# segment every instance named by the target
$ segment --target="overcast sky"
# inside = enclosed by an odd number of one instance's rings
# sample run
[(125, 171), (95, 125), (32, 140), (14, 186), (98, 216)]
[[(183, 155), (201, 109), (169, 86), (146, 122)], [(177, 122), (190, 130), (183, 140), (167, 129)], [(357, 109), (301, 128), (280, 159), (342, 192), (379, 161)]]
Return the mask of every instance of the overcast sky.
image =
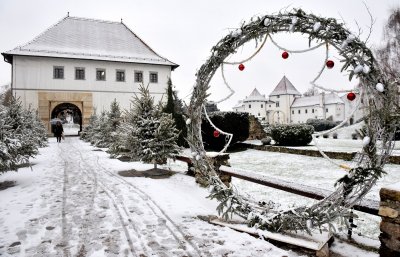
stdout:
[[(189, 102), (191, 90), (195, 82), (195, 73), (210, 55), (210, 49), (227, 34), (255, 15), (272, 14), (284, 9), (301, 8), (307, 12), (326, 17), (333, 17), (344, 21), (348, 29), (358, 34), (357, 23), (364, 33), (359, 37), (364, 40), (368, 34), (370, 23), (370, 18), (365, 5), (369, 8), (375, 21), (372, 34), (367, 44), (370, 47), (378, 47), (382, 40), (382, 29), (392, 8), (400, 6), (400, 0), (300, 0), (296, 1), (279, 0), (201, 0), (197, 1), (185, 0), (36, 0), (0, 0), (0, 52), (4, 52), (26, 43), (66, 16), (68, 11), (73, 16), (114, 21), (120, 21), (120, 19), (160, 55), (180, 65), (172, 74), (172, 80), (181, 98)], [(285, 61), (280, 56), (281, 52), (269, 42), (253, 60), (245, 63), (246, 69), (241, 72), (236, 67), (226, 67), (226, 80), (237, 93), (228, 100), (218, 106), (224, 110), (229, 110), (240, 100), (251, 93), (255, 87), (263, 94), (268, 95), (285, 74), (302, 94), (310, 86), (310, 82), (318, 72), (324, 59), (325, 52), (321, 49), (305, 54), (293, 54)], [(331, 51), (330, 58), (334, 60), (336, 65), (334, 69), (326, 71), (318, 83), (331, 88), (352, 88), (357, 81), (349, 82), (345, 73), (340, 73), (339, 56)], [(293, 34), (281, 34), (273, 37), (283, 46), (294, 50), (307, 48), (307, 41)], [(217, 72), (212, 80), (209, 100), (218, 100), (225, 97), (227, 90), (221, 78), (221, 73)], [(2, 61), (0, 65), (0, 86), (11, 81), (11, 65)], [(254, 42), (249, 42), (246, 46), (238, 50), (238, 55), (229, 59), (233, 61), (246, 57), (256, 50)]]

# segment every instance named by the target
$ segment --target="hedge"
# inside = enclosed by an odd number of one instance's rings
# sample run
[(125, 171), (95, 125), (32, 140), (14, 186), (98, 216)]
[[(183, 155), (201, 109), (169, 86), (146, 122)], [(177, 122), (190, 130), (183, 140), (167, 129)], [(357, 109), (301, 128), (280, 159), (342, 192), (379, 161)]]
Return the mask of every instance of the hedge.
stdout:
[(312, 140), (312, 134), (314, 130), (312, 126), (303, 124), (279, 124), (281, 125), (276, 125), (271, 128), (271, 136), (275, 142), (276, 145), (289, 146), (304, 146), (309, 144)]
[[(230, 146), (237, 142), (244, 141), (249, 137), (249, 113), (233, 112), (214, 112), (209, 114), (209, 117), (216, 127), (225, 132), (234, 134)], [(215, 129), (213, 128), (205, 117), (203, 117), (201, 126), (203, 143), (206, 150), (210, 150), (219, 151), (223, 149), (226, 143), (227, 137), (221, 134), (217, 137), (214, 136)]]

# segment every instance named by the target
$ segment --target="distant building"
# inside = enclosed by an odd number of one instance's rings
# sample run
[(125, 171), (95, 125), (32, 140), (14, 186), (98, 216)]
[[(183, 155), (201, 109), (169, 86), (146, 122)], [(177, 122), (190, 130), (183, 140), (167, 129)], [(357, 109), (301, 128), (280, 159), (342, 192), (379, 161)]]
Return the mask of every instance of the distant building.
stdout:
[(327, 119), (333, 121), (343, 121), (345, 118), (345, 103), (337, 94), (333, 93), (326, 94), (322, 93), (317, 95), (305, 97), (299, 97), (294, 100), (291, 106), (291, 123), (305, 123), (309, 119)]
[(233, 110), (237, 112), (246, 112), (251, 114), (255, 116), (256, 117), (266, 119), (264, 118), (268, 116), (267, 113), (267, 106), (268, 104), (272, 104), (274, 103), (270, 101), (265, 98), (265, 95), (261, 95), (257, 89), (255, 88), (250, 95), (243, 100), (238, 103), (234, 108), (233, 106)]
[(137, 92), (139, 84), (149, 85), (150, 92), (156, 101), (160, 100), (166, 92), (168, 78), (171, 77), (171, 73), (178, 65), (159, 55), (144, 42), (123, 23), (73, 17), (67, 16), (28, 43), (6, 52), (2, 53), (4, 60), (12, 65), (12, 75), (11, 88), (14, 95), (20, 98), (24, 106), (31, 106), (38, 109), (40, 117), (45, 124), (49, 124), (49, 120), (58, 116), (62, 113), (68, 112), (82, 125), (87, 124), (94, 109), (99, 111), (108, 110), (111, 102), (116, 99), (123, 110), (129, 108), (133, 94)]
[(275, 105), (268, 105), (268, 109), (270, 113), (268, 119), (269, 123), (274, 124), (284, 124), (291, 123), (291, 106), (296, 97), (301, 97), (301, 94), (293, 85), (287, 78), (285, 75), (271, 93), (269, 96), (269, 100), (275, 102)]
[(257, 89), (254, 89), (250, 95), (233, 107), (233, 110), (239, 112), (247, 112), (257, 117), (261, 120), (264, 120), (271, 124), (305, 123), (309, 119), (326, 119), (334, 121), (342, 121), (354, 113), (350, 120), (351, 124), (362, 118), (362, 110), (360, 107), (353, 113), (356, 101), (351, 102), (346, 99), (346, 96), (340, 97), (335, 93), (331, 93), (327, 94), (323, 93), (316, 95), (303, 97), (285, 75), (270, 94), (268, 99), (263, 95), (261, 95)]

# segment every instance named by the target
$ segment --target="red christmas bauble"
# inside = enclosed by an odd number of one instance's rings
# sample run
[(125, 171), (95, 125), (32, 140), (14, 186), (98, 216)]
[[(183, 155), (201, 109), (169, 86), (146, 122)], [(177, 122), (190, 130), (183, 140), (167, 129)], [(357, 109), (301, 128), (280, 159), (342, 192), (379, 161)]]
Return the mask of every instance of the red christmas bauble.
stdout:
[(352, 92), (351, 92), (347, 94), (347, 99), (351, 101), (352, 101), (356, 98), (356, 94)]
[(332, 69), (334, 66), (334, 62), (332, 60), (328, 60), (326, 63), (326, 65), (328, 69)]
[(238, 67), (239, 70), (242, 71), (246, 68), (245, 67), (243, 64), (240, 64)]
[(282, 53), (282, 57), (283, 59), (287, 59), (289, 57), (289, 53), (285, 51), (285, 52)]
[(220, 132), (216, 130), (213, 132), (213, 136), (216, 138), (218, 138), (220, 136)]

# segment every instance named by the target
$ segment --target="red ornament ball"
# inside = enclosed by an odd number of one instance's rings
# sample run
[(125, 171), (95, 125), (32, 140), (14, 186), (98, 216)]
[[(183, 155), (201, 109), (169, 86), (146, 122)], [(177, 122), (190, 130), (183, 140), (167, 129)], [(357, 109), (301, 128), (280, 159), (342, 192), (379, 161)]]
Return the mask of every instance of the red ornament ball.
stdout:
[(285, 51), (285, 52), (282, 53), (282, 57), (283, 59), (287, 59), (289, 57), (289, 53)]
[(218, 138), (220, 136), (220, 132), (216, 130), (213, 132), (213, 136), (216, 138)]
[(332, 69), (334, 66), (334, 62), (332, 60), (328, 60), (326, 63), (326, 65), (328, 69)]
[(239, 70), (242, 71), (246, 68), (245, 67), (243, 64), (240, 64), (238, 67)]
[(351, 101), (352, 101), (356, 98), (356, 94), (352, 92), (351, 92), (347, 94), (347, 99)]

